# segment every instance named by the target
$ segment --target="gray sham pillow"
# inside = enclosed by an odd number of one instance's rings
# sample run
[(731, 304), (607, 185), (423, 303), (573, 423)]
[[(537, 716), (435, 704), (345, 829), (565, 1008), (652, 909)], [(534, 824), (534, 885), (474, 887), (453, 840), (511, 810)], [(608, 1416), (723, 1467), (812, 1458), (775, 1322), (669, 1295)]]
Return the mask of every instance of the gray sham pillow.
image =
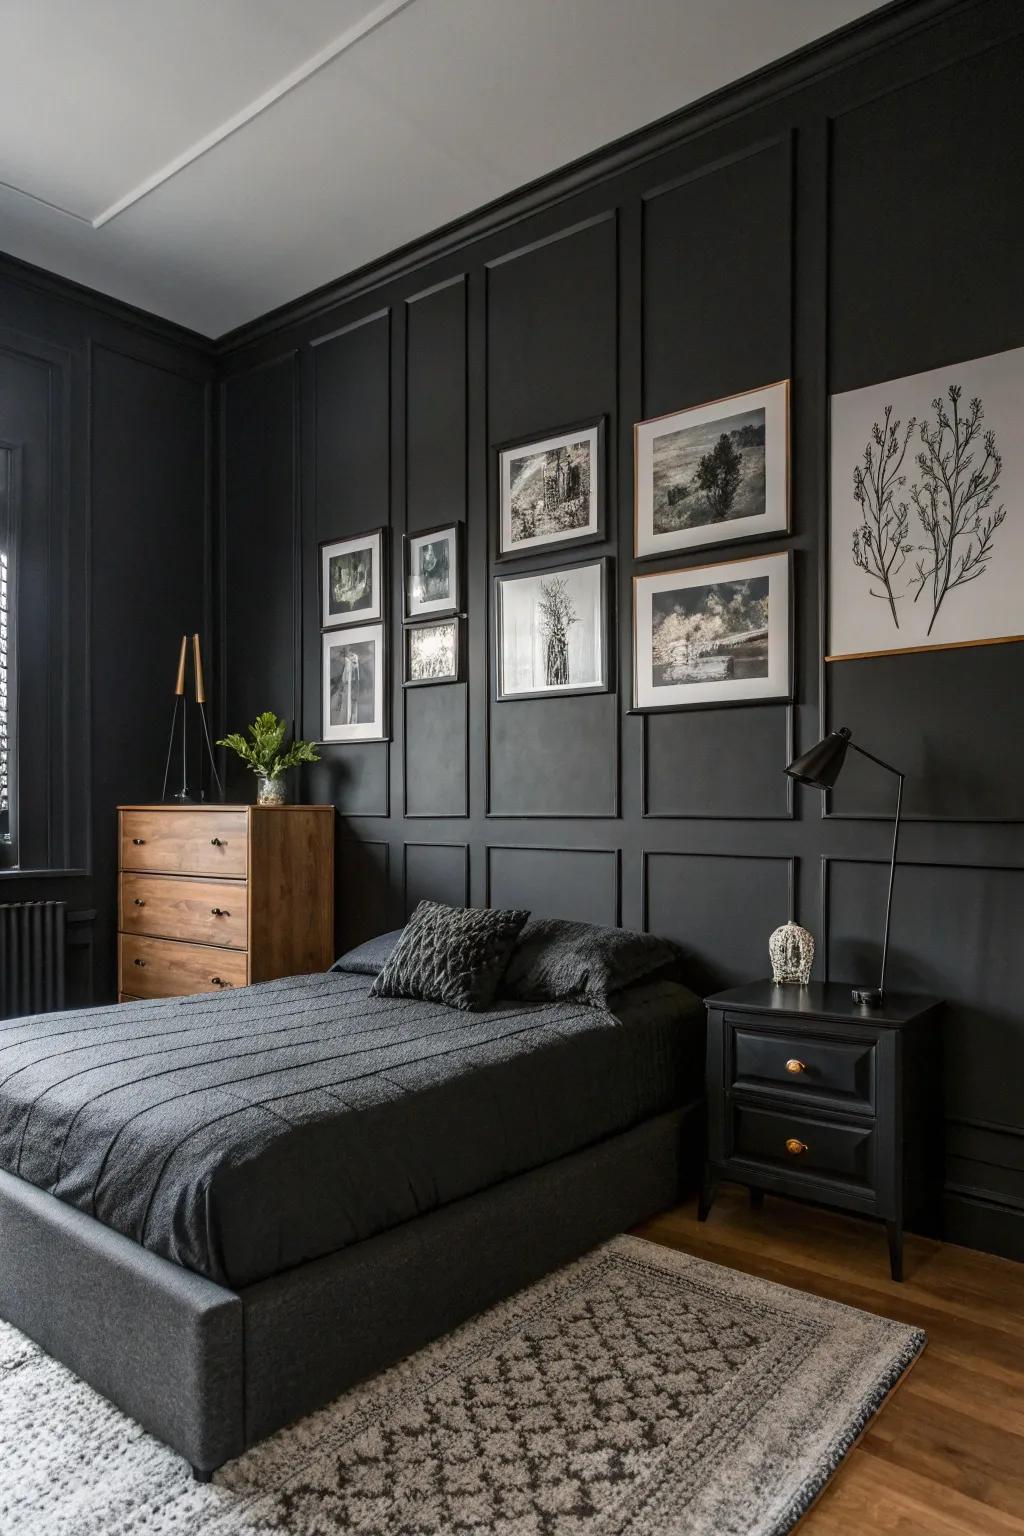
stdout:
[(430, 901), (420, 901), (390, 957), (369, 991), (371, 996), (416, 998), (474, 1011), (486, 1008), (494, 997), (516, 941), (529, 916), (529, 912), (471, 908), (454, 908)]
[(671, 942), (653, 935), (560, 919), (543, 918), (530, 921), (523, 930), (501, 984), (501, 995), (523, 1001), (554, 1001), (572, 997), (603, 1007), (612, 994), (636, 982), (658, 978), (681, 979), (681, 951)]
[(384, 968), (404, 930), (399, 929), (374, 937), (355, 947), (336, 960), (330, 968), (331, 972), (347, 972), (375, 976)]

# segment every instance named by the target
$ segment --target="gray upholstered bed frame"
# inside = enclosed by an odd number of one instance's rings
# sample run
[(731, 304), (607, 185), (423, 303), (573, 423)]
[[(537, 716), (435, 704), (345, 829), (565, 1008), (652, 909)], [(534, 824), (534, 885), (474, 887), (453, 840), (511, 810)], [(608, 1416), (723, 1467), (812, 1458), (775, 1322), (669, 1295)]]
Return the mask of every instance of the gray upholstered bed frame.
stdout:
[(278, 1428), (329, 1401), (340, 1392), (588, 1248), (671, 1204), (696, 1181), (702, 1138), (702, 1104), (698, 1102), (341, 1251), (234, 1293), (154, 1254), (44, 1191), (0, 1170), (0, 1317), (9, 1321), (189, 1461), (200, 1479)]

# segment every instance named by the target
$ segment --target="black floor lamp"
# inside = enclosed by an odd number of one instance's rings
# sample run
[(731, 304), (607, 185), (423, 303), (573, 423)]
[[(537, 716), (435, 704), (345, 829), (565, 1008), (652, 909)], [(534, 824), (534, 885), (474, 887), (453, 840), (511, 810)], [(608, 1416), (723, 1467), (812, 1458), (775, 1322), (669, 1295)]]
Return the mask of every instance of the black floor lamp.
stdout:
[(854, 987), (851, 995), (855, 1002), (872, 1007), (880, 1006), (884, 1000), (886, 968), (894, 877), (899, 833), (902, 795), (905, 774), (855, 743), (848, 728), (842, 727), (827, 736), (787, 766), (785, 772), (799, 782), (826, 791), (834, 786), (842, 770), (848, 747), (895, 775), (898, 781), (894, 829), (886, 909), (880, 980), (878, 988)]

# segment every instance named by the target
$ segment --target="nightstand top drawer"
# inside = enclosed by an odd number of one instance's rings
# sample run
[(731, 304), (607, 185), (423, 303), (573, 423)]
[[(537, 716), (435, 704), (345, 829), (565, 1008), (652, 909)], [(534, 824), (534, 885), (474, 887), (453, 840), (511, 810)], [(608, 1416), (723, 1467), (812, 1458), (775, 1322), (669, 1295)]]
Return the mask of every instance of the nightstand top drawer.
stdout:
[(861, 1042), (815, 1037), (809, 1033), (786, 1033), (780, 1020), (780, 1030), (748, 1028), (743, 1016), (727, 1017), (730, 1078), (733, 1090), (791, 1095), (795, 1101), (814, 1099), (840, 1107), (874, 1113), (876, 1043), (870, 1038)]

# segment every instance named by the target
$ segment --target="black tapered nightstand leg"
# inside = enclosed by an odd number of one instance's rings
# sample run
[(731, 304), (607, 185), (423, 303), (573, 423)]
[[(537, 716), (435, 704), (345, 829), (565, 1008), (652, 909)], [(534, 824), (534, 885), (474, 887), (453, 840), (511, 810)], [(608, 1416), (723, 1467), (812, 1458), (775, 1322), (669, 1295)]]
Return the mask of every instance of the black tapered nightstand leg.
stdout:
[(703, 1177), (698, 1206), (698, 1220), (702, 1222), (706, 1220), (715, 1194), (715, 1184), (709, 1169), (706, 1165)]
[(750, 1205), (752, 1210), (756, 1211), (762, 1208), (764, 1201), (764, 1191), (756, 1187), (750, 1187), (749, 1191)]
[(894, 1281), (900, 1282), (903, 1278), (903, 1238), (901, 1226), (895, 1222), (886, 1222), (886, 1229), (889, 1251), (891, 1276)]

